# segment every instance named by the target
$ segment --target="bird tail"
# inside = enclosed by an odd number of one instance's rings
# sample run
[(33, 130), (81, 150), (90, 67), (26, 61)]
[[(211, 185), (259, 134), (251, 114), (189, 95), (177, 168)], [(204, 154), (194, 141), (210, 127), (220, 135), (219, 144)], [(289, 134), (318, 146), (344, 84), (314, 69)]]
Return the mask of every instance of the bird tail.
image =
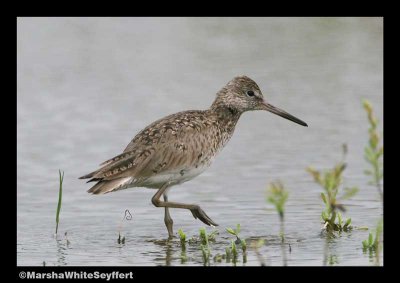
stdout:
[(91, 178), (100, 171), (101, 167), (100, 169), (92, 172), (83, 176), (79, 177), (79, 179), (84, 179)]
[(132, 178), (130, 177), (124, 177), (126, 178), (121, 178), (110, 180), (102, 180), (97, 183), (91, 188), (87, 191), (88, 193), (97, 194), (103, 194), (118, 190), (126, 189), (131, 184)]

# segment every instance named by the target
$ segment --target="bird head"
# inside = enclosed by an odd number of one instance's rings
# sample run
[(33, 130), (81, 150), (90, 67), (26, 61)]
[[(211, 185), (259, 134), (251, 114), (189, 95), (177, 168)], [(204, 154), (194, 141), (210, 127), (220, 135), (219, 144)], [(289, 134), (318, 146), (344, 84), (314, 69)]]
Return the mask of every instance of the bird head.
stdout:
[(212, 108), (226, 107), (240, 113), (256, 110), (265, 110), (304, 126), (308, 126), (305, 122), (297, 118), (283, 110), (272, 105), (266, 101), (258, 85), (253, 80), (246, 76), (238, 76), (229, 81), (226, 86), (221, 89), (217, 94), (217, 97), (213, 104)]

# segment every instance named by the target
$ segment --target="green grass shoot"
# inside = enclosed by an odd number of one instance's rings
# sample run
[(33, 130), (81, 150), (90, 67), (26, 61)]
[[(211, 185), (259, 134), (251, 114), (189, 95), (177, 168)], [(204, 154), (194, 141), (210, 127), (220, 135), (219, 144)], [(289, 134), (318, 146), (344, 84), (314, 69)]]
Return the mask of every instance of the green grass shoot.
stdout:
[(285, 244), (284, 217), (285, 208), (285, 204), (288, 198), (289, 194), (285, 188), (282, 182), (278, 180), (278, 181), (270, 183), (267, 192), (267, 201), (274, 205), (279, 215), (280, 221), (280, 229), (281, 247), (283, 262), (284, 266), (288, 265), (287, 264)]
[(364, 251), (368, 250), (370, 251), (379, 252), (380, 245), (380, 241), (381, 235), (383, 231), (383, 222), (384, 221), (380, 220), (376, 228), (375, 235), (375, 239), (374, 236), (370, 231), (368, 239), (362, 242), (363, 248)]
[(245, 240), (243, 240), (245, 239), (241, 240), (241, 246), (243, 253), (246, 253), (247, 249), (247, 245)]
[(56, 214), (56, 229), (55, 233), (57, 236), (58, 231), (59, 221), (59, 217), (61, 209), (62, 199), (62, 189), (64, 174), (64, 172), (61, 173), (61, 170), (59, 170), (59, 189), (58, 202)]
[(200, 228), (200, 231), (199, 229), (201, 244), (204, 245), (208, 245), (208, 236), (206, 232), (205, 228)]
[(235, 245), (240, 244), (241, 250), (242, 248), (243, 263), (247, 263), (247, 245), (245, 240), (244, 239), (240, 239), (239, 235), (241, 230), (241, 225), (237, 224), (235, 229), (230, 228), (226, 228), (226, 231), (230, 234), (235, 236), (237, 240), (232, 240), (231, 243), (230, 248), (226, 248), (226, 254), (227, 258), (231, 258), (232, 256), (233, 262), (234, 263), (236, 263), (238, 255), (237, 246)]
[(209, 243), (210, 242), (214, 242), (216, 241), (216, 237), (219, 233), (218, 230), (215, 230), (213, 231), (207, 235)]
[(371, 103), (367, 100), (363, 100), (363, 106), (367, 113), (370, 126), (368, 130), (369, 134), (369, 140), (368, 145), (365, 146), (364, 153), (365, 158), (370, 165), (371, 165), (372, 169), (363, 170), (365, 174), (371, 176), (372, 180), (368, 184), (376, 186), (379, 193), (382, 198), (383, 194), (381, 187), (381, 181), (383, 177), (383, 165), (382, 161), (383, 157), (383, 145), (380, 145), (380, 136), (377, 129), (378, 124), (378, 120), (374, 114), (373, 109)]
[(226, 247), (225, 252), (226, 258), (226, 262), (229, 263), (231, 259), (231, 249), (228, 247)]
[(343, 177), (342, 176), (346, 166), (344, 160), (347, 153), (347, 147), (344, 143), (343, 148), (343, 159), (331, 169), (324, 171), (317, 170), (312, 167), (308, 167), (306, 170), (311, 174), (315, 182), (319, 184), (323, 189), (325, 191), (321, 193), (321, 198), (326, 208), (322, 211), (321, 217), (324, 222), (324, 228), (328, 231), (347, 231), (351, 229), (350, 222), (351, 224), (351, 218), (344, 220), (338, 210), (345, 211), (345, 207), (341, 204), (341, 200), (349, 199), (358, 192), (358, 187), (344, 188), (344, 192), (341, 197), (337, 196), (342, 184)]
[(180, 230), (179, 228), (178, 233), (180, 239), (181, 249), (181, 254), (180, 259), (181, 257), (181, 262), (182, 264), (186, 262), (187, 261), (186, 248), (186, 235), (181, 228)]
[(209, 244), (208, 235), (205, 228), (200, 228), (199, 233), (200, 231), (200, 240), (201, 242), (200, 247), (202, 252), (203, 260), (203, 264), (206, 265), (210, 263), (211, 250)]
[(289, 193), (286, 191), (281, 181), (275, 181), (277, 182), (272, 182), (269, 186), (267, 193), (267, 201), (274, 205), (281, 219), (285, 218), (284, 217), (284, 207), (286, 202), (288, 198)]
[(181, 245), (184, 246), (186, 242), (186, 235), (181, 228), (180, 230), (179, 228), (178, 232), (180, 239)]
[(242, 254), (243, 258), (243, 263), (246, 263), (247, 261), (247, 245), (245, 240), (243, 238), (241, 241)]
[(231, 243), (231, 250), (232, 258), (234, 265), (237, 261), (238, 255), (237, 247), (236, 249), (236, 244), (234, 240), (232, 240)]
[(217, 254), (216, 254), (213, 259), (214, 263), (215, 262), (221, 263), (223, 259), (225, 259), (226, 256), (225, 255)]
[(230, 228), (226, 228), (226, 230), (228, 233), (233, 235), (237, 237), (237, 240), (240, 240), (239, 234), (240, 232), (240, 224), (237, 224), (236, 229), (233, 229), (229, 227)]
[[(179, 228), (178, 233), (180, 240), (182, 252), (185, 252), (186, 250), (186, 235), (181, 228), (180, 230)], [(183, 254), (182, 256), (184, 257), (187, 255)]]

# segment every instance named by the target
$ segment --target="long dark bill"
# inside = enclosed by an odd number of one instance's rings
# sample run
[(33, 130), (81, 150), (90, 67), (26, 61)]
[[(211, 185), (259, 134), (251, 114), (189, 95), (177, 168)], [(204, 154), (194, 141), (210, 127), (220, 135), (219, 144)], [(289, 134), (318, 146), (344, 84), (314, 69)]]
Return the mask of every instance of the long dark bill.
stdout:
[(307, 123), (297, 118), (283, 110), (276, 107), (266, 102), (263, 102), (264, 110), (266, 110), (277, 115), (301, 125), (304, 126), (308, 127)]

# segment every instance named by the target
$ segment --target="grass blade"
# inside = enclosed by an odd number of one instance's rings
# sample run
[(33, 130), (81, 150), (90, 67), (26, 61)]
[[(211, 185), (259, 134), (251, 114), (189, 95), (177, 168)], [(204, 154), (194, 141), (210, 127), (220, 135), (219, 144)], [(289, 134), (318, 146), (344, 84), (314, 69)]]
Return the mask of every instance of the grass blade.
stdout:
[(226, 231), (231, 234), (236, 236), (236, 232), (231, 228), (226, 228)]
[(64, 175), (64, 173), (63, 171), (61, 175), (61, 171), (59, 169), (59, 191), (58, 202), (56, 214), (56, 234), (57, 236), (59, 221), (59, 217), (61, 208), (62, 200), (62, 187)]

